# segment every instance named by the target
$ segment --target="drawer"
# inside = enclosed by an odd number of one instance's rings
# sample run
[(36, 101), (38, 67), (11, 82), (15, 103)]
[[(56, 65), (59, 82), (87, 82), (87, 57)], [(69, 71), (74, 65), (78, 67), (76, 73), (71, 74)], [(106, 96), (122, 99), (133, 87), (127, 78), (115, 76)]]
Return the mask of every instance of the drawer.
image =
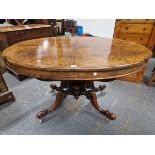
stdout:
[(51, 27), (49, 28), (50, 27), (46, 28), (47, 27), (43, 28), (40, 28), (28, 30), (25, 30), (24, 38), (27, 39), (32, 39), (42, 37), (47, 37), (52, 36), (52, 31)]
[(23, 31), (22, 33), (18, 31), (10, 31), (12, 32), (7, 32), (7, 37), (9, 45), (11, 45), (17, 42), (22, 41)]
[(153, 28), (153, 24), (121, 24), (120, 33), (136, 33), (147, 34), (151, 34)]
[(150, 35), (148, 34), (126, 34), (120, 33), (119, 36), (119, 38), (123, 40), (127, 40), (131, 41), (136, 42), (144, 46), (147, 46), (150, 38)]
[(52, 31), (51, 27), (45, 27), (43, 28), (29, 29), (16, 31), (8, 32), (7, 34), (7, 38), (10, 45), (14, 44), (18, 42), (31, 39), (43, 37), (47, 37), (52, 36)]
[(155, 19), (119, 19), (121, 20), (118, 19), (117, 21), (121, 21), (123, 23), (136, 23), (134, 24), (142, 23), (146, 24), (147, 23), (151, 24), (155, 23)]

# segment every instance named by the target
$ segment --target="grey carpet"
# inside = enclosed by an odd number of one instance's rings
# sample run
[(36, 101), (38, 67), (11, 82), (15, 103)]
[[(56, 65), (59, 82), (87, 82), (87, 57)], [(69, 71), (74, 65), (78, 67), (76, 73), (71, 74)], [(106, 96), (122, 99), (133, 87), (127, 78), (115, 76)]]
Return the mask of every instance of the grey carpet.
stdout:
[[(55, 97), (49, 86), (50, 82), (46, 82), (35, 79), (28, 79), (21, 82), (19, 81), (13, 76), (8, 73), (4, 73), (4, 77), (9, 87), (13, 92), (16, 98), (16, 102), (12, 103), (6, 103), (0, 106), (0, 134), (41, 134), (52, 134), (50, 135), (59, 134), (79, 134), (83, 135), (96, 134), (109, 134), (107, 135), (116, 134), (155, 134), (155, 87), (148, 87), (144, 84), (138, 84), (122, 81), (117, 80), (109, 83), (106, 83), (107, 87), (105, 91), (101, 93), (97, 93), (99, 103), (103, 108), (108, 109), (113, 112), (118, 116), (117, 120), (111, 121), (108, 120), (94, 109), (86, 98), (82, 95), (77, 101), (71, 96), (67, 97), (61, 106), (52, 114), (47, 117), (41, 125), (35, 117), (35, 114), (42, 109), (50, 106), (50, 104), (54, 101)], [(96, 85), (99, 85), (99, 82), (96, 82)]]

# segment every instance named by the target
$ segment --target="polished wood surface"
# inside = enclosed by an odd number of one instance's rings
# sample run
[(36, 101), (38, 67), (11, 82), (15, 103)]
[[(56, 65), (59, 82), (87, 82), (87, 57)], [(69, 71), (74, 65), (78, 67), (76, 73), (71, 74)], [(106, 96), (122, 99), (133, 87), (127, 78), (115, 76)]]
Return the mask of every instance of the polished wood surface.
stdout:
[[(114, 34), (113, 38), (117, 38), (125, 40), (133, 41), (142, 45), (152, 50), (153, 50), (155, 43), (155, 19), (117, 19), (115, 23)], [(132, 82), (136, 82), (140, 83), (143, 82), (143, 78), (145, 70), (145, 67), (143, 67), (140, 71), (132, 75), (126, 76), (127, 77), (122, 77), (119, 79)]]
[(43, 38), (25, 41), (16, 44), (6, 49), (2, 54), (5, 61), (8, 66), (14, 70), (23, 74), (45, 79), (46, 78), (56, 80), (69, 80), (74, 79), (79, 80), (83, 79), (87, 80), (94, 79), (106, 79), (113, 78), (121, 76), (132, 73), (137, 71), (146, 64), (147, 60), (151, 57), (151, 51), (143, 46), (133, 42), (116, 39), (111, 39), (99, 37), (51, 37), (49, 38)]
[(0, 32), (6, 32), (10, 31), (8, 32), (12, 31), (23, 30), (28, 29), (32, 29), (36, 28), (34, 29), (45, 27), (51, 27), (51, 25), (37, 24), (31, 24), (27, 25), (23, 25), (11, 26), (0, 27)]

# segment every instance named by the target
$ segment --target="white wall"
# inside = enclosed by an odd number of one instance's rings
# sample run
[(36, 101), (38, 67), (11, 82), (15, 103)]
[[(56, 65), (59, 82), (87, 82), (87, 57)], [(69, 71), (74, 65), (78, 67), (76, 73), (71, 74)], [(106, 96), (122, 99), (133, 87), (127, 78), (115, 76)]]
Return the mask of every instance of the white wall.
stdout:
[(91, 34), (95, 36), (110, 37), (110, 38), (113, 37), (114, 28), (115, 24), (115, 19), (76, 19), (77, 21), (77, 25), (79, 26), (83, 26), (83, 27), (85, 34), (86, 32)]

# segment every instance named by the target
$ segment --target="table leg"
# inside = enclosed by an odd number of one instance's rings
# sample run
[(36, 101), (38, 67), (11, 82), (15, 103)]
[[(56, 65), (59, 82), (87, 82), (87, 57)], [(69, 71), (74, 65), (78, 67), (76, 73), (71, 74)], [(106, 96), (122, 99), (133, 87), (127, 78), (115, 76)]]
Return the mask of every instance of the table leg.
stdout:
[(85, 95), (87, 99), (89, 99), (92, 104), (95, 108), (109, 119), (112, 120), (116, 119), (116, 115), (112, 113), (107, 110), (102, 109), (98, 104), (97, 99), (95, 92), (102, 91), (107, 87), (104, 85), (100, 85), (99, 87), (95, 87), (93, 81), (61, 81), (61, 83), (60, 87), (55, 86), (57, 85), (51, 84), (50, 86), (52, 89), (57, 91), (55, 103), (49, 108), (47, 109), (45, 109), (37, 113), (36, 117), (41, 120), (48, 114), (54, 112), (56, 109), (60, 104), (63, 100), (63, 99), (67, 97), (67, 95), (73, 95), (75, 99), (78, 99), (80, 95)]
[(52, 113), (56, 110), (56, 109), (62, 102), (65, 97), (62, 93), (61, 91), (58, 91), (56, 95), (56, 99), (54, 103), (50, 108), (46, 109), (43, 110), (37, 113), (36, 117), (40, 120), (42, 121), (42, 120), (47, 114)]
[(104, 115), (110, 120), (115, 120), (116, 119), (116, 115), (115, 114), (110, 112), (109, 110), (105, 110), (100, 107), (97, 101), (97, 98), (95, 92), (91, 91), (89, 91), (87, 96), (86, 96), (90, 101), (97, 111), (98, 111)]

